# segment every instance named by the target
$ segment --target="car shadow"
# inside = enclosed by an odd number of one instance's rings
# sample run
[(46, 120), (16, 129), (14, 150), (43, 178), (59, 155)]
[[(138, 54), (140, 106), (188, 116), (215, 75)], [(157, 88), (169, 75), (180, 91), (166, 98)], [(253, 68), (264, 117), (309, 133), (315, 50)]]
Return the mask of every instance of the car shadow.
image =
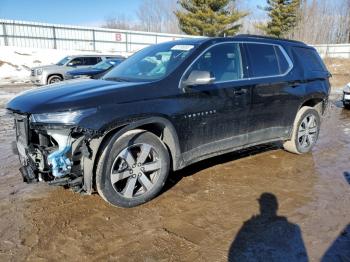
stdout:
[(348, 184), (350, 185), (350, 172), (346, 172), (348, 171), (344, 172), (344, 177)]
[(270, 143), (251, 147), (233, 152), (214, 157), (204, 160), (198, 162), (190, 165), (181, 170), (170, 173), (166, 183), (165, 184), (161, 193), (161, 194), (169, 190), (179, 182), (185, 177), (191, 176), (203, 170), (217, 165), (236, 160), (246, 157), (256, 155), (265, 152), (275, 150), (282, 148), (282, 142), (276, 142), (274, 143)]
[(258, 200), (260, 207), (260, 214), (252, 216), (249, 220), (245, 222), (232, 242), (228, 254), (228, 262), (262, 261), (272, 261), (277, 262), (281, 261), (298, 262), (309, 261), (308, 257), (302, 236), (301, 231), (299, 226), (288, 221), (287, 217), (279, 216), (277, 215), (278, 207), (278, 201), (275, 195), (270, 193), (263, 193)]
[(321, 260), (321, 262), (343, 262), (350, 261), (350, 224), (348, 224), (346, 228), (342, 231), (338, 237), (329, 248), (324, 255)]

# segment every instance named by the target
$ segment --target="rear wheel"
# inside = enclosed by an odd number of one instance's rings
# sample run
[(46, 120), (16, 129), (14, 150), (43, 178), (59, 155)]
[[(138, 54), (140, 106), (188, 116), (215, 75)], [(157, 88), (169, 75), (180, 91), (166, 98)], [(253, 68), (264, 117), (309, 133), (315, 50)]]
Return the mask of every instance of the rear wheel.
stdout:
[(51, 75), (48, 79), (48, 84), (51, 84), (61, 82), (63, 80), (61, 76), (57, 75), (53, 75), (52, 77)]
[(283, 145), (285, 150), (293, 153), (300, 154), (306, 153), (311, 151), (316, 142), (318, 138), (320, 127), (320, 117), (318, 111), (311, 107), (302, 107), (297, 114), (293, 127), (292, 135), (291, 140), (286, 141)]
[(127, 133), (117, 139), (112, 139), (109, 144), (105, 149), (99, 161), (96, 173), (96, 183), (98, 192), (106, 201), (115, 206), (128, 207), (133, 207), (149, 201), (159, 193), (165, 183), (169, 170), (169, 155), (167, 149), (160, 139), (152, 133), (141, 130), (135, 130)]
[(343, 105), (345, 109), (350, 109), (350, 104), (345, 104), (347, 103), (343, 102)]

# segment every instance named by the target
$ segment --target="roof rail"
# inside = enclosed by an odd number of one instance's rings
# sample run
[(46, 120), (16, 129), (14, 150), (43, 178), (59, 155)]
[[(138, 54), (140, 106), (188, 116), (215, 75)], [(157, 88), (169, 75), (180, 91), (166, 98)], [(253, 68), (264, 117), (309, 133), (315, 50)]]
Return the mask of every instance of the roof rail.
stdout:
[(233, 36), (238, 38), (241, 37), (253, 38), (266, 39), (275, 40), (286, 41), (288, 42), (301, 44), (305, 45), (306, 44), (300, 41), (281, 38), (270, 36), (259, 35), (245, 34), (240, 34), (235, 36)]

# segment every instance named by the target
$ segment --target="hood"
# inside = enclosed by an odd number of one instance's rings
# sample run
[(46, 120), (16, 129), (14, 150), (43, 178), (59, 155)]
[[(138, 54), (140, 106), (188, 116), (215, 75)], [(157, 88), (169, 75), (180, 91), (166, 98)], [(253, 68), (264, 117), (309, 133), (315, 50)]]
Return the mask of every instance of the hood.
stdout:
[(107, 70), (98, 69), (94, 68), (82, 68), (84, 69), (79, 69), (68, 71), (67, 74), (72, 75), (93, 75), (101, 73)]
[(138, 99), (147, 96), (147, 83), (135, 82), (117, 82), (101, 80), (94, 80), (86, 79), (84, 80), (77, 80), (67, 81), (38, 88), (26, 91), (20, 94), (7, 103), (6, 108), (12, 111), (20, 113), (45, 113), (75, 110), (90, 108), (97, 108), (102, 105), (123, 103)]
[(43, 70), (47, 69), (51, 70), (56, 69), (62, 69), (63, 67), (64, 66), (59, 66), (55, 64), (51, 64), (53, 65), (48, 65), (33, 67), (30, 69), (37, 69), (42, 68)]

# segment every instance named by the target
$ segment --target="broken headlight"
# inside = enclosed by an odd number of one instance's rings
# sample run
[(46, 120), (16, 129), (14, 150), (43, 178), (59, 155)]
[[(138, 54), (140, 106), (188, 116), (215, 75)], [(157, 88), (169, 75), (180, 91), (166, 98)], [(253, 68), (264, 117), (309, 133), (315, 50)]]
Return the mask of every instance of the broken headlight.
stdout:
[(30, 119), (32, 123), (54, 124), (58, 124), (73, 125), (78, 124), (81, 119), (91, 114), (96, 112), (96, 109), (85, 109), (87, 110), (82, 110), (70, 111), (53, 113), (33, 114), (31, 115)]

